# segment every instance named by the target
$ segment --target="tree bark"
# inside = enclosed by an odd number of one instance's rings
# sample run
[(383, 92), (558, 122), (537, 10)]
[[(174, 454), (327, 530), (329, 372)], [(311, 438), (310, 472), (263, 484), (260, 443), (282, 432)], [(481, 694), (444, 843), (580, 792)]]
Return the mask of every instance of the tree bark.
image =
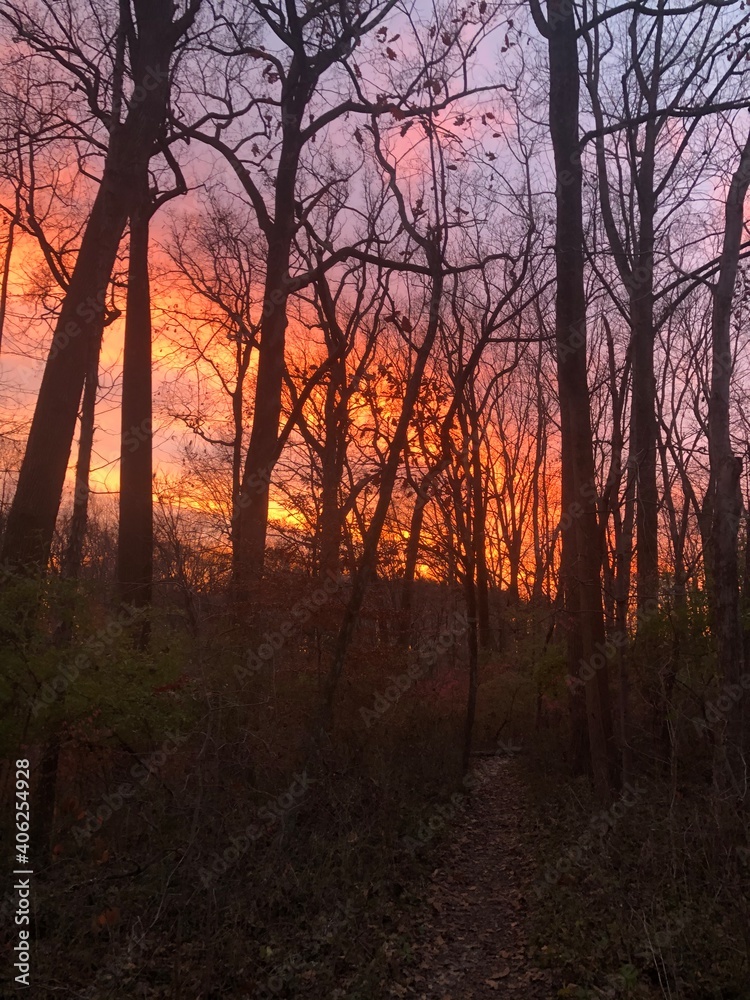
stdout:
[(411, 517), (405, 556), (405, 562), (400, 604), (401, 630), (400, 640), (402, 645), (408, 645), (411, 633), (411, 618), (413, 606), (414, 588), (425, 511), (430, 499), (433, 485), (448, 465), (446, 458), (441, 458), (425, 475), (420, 483), (415, 485), (417, 493)]
[[(340, 552), (342, 539), (343, 513), (339, 499), (339, 487), (343, 477), (346, 453), (348, 422), (348, 411), (346, 393), (346, 360), (342, 357), (336, 359), (331, 366), (324, 404), (325, 436), (321, 454), (321, 495), (319, 571), (321, 578), (338, 575), (340, 567)], [(330, 307), (333, 319), (333, 302)]]
[(90, 476), (95, 425), (96, 398), (98, 389), (99, 343), (92, 347), (91, 358), (84, 388), (80, 424), (80, 435), (76, 468), (74, 499), (68, 540), (62, 562), (62, 575), (69, 580), (78, 580), (83, 558), (83, 548), (88, 519), (90, 495)]
[(137, 99), (133, 99), (124, 123), (112, 130), (101, 181), (59, 315), (40, 389), (4, 540), (1, 560), (20, 570), (46, 569), (64, 484), (91, 347), (102, 337), (106, 292), (126, 222), (139, 200), (141, 179), (163, 128), (169, 91), (169, 64), (187, 14), (176, 25), (172, 21), (174, 6), (169, 0), (137, 0), (135, 7), (138, 35), (130, 45)]
[[(153, 571), (152, 397), (152, 335), (149, 266), (149, 221), (151, 212), (147, 173), (142, 180), (141, 200), (130, 218), (130, 244), (123, 368), (121, 423), (121, 449), (117, 578), (121, 602), (137, 608), (146, 608), (151, 604)], [(139, 642), (146, 643), (148, 630), (144, 621)]]
[[(561, 571), (569, 629), (569, 659), (572, 676), (579, 676), (580, 665), (593, 666), (597, 645), (605, 643), (601, 583), (601, 556), (596, 509), (595, 471), (587, 370), (581, 151), (579, 137), (579, 67), (574, 7), (565, 0), (547, 0), (548, 22), (541, 25), (548, 40), (550, 75), (550, 129), (555, 159), (557, 212), (555, 256), (557, 278), (555, 332), (562, 433), (563, 523), (563, 563)], [(590, 764), (596, 794), (606, 800), (615, 781), (617, 757), (612, 735), (607, 662), (602, 653), (603, 663), (596, 667), (584, 686)], [(540, 25), (540, 11), (535, 0), (535, 18)]]
[[(744, 202), (750, 180), (750, 135), (748, 135), (737, 169), (732, 179), (725, 205), (725, 223), (720, 272), (712, 291), (712, 375), (708, 422), (709, 438), (710, 488), (713, 497), (712, 538), (712, 599), (718, 673), (729, 691), (743, 691), (739, 683), (743, 673), (744, 649), (740, 612), (738, 549), (737, 541), (742, 507), (740, 488), (741, 460), (733, 454), (730, 431), (730, 402), (732, 363), (731, 340), (731, 316), (744, 222)], [(738, 794), (743, 794), (745, 775), (743, 728), (743, 698), (730, 697), (731, 704), (717, 728), (715, 779), (720, 786), (732, 785)]]
[(274, 216), (267, 232), (268, 246), (266, 275), (260, 331), (254, 412), (238, 506), (240, 558), (236, 567), (234, 584), (239, 597), (245, 596), (250, 583), (259, 581), (263, 574), (267, 530), (271, 474), (278, 458), (278, 441), (284, 371), (288, 300), (291, 286), (289, 271), (291, 245), (297, 224), (295, 216), (295, 191), (301, 151), (303, 115), (318, 79), (300, 67), (300, 60), (296, 55), (290, 68), (282, 105), (282, 145), (275, 186)]
[(16, 198), (16, 213), (10, 218), (5, 250), (0, 287), (0, 353), (1, 351), (6, 319), (10, 280), (10, 274), (15, 237), (15, 232), (19, 219), (20, 208), (19, 204), (20, 199), (17, 193)]

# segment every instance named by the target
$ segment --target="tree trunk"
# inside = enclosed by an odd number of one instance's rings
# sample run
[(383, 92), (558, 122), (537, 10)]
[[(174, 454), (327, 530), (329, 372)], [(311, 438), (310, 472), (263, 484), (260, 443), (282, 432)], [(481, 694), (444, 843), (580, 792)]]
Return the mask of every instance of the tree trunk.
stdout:
[(468, 625), (467, 631), (468, 665), (468, 686), (464, 733), (462, 762), (464, 772), (467, 771), (472, 748), (473, 734), (476, 712), (478, 681), (478, 648), (477, 593), (474, 573), (475, 569), (470, 551), (468, 555), (464, 588), (466, 600)]
[[(152, 397), (152, 333), (149, 270), (149, 222), (151, 210), (148, 194), (148, 180), (145, 174), (140, 204), (130, 217), (130, 245), (123, 369), (121, 424), (121, 450), (117, 578), (121, 602), (137, 608), (146, 608), (151, 604), (153, 571)], [(148, 637), (148, 625), (144, 622), (139, 642), (145, 644)]]
[[(712, 542), (712, 608), (716, 643), (718, 672), (728, 691), (743, 693), (739, 682), (743, 672), (743, 640), (740, 616), (738, 552), (737, 540), (742, 506), (740, 489), (741, 459), (733, 455), (730, 431), (730, 400), (732, 365), (731, 338), (731, 315), (744, 222), (744, 201), (750, 181), (750, 134), (728, 192), (725, 209), (725, 225), (719, 277), (712, 291), (712, 376), (708, 423), (709, 439), (710, 487), (713, 497)], [(716, 745), (715, 780), (721, 786), (732, 785), (738, 794), (743, 794), (743, 785), (746, 779), (743, 749), (743, 698), (728, 697), (731, 704), (718, 726)]]
[(236, 582), (241, 594), (247, 584), (262, 578), (267, 534), (270, 481), (276, 462), (284, 367), (285, 337), (287, 322), (288, 274), (290, 235), (269, 251), (264, 308), (261, 326), (253, 421), (244, 468), (238, 515), (240, 556)]
[(15, 231), (18, 224), (20, 208), (19, 204), (20, 200), (17, 193), (16, 200), (16, 214), (10, 218), (4, 258), (0, 288), (0, 352), (2, 348), (2, 343), (6, 319), (10, 280), (10, 272), (14, 245)]
[(483, 480), (481, 452), (477, 425), (478, 417), (472, 376), (469, 388), (470, 396), (470, 417), (472, 421), (471, 486), (471, 502), (473, 510), (472, 553), (475, 569), (475, 595), (476, 613), (479, 647), (485, 650), (496, 648), (490, 625), (489, 588), (486, 548), (487, 541), (486, 537), (487, 503)]
[(407, 645), (411, 635), (411, 619), (413, 604), (414, 588), (419, 551), (421, 534), (428, 497), (422, 486), (417, 494), (411, 518), (405, 556), (404, 577), (402, 583), (400, 610), (401, 624), (401, 645)]
[(325, 402), (325, 438), (321, 455), (321, 497), (319, 570), (321, 578), (338, 575), (340, 567), (340, 553), (342, 538), (343, 514), (339, 500), (339, 488), (344, 472), (348, 416), (345, 394), (346, 371), (343, 357), (332, 364)]
[(288, 300), (291, 286), (289, 271), (291, 245), (297, 223), (295, 216), (295, 192), (301, 147), (301, 133), (304, 112), (317, 80), (305, 75), (295, 55), (289, 72), (282, 109), (283, 138), (275, 186), (274, 221), (268, 233), (268, 247), (263, 309), (260, 327), (258, 364), (253, 422), (246, 458), (238, 511), (240, 556), (233, 581), (239, 597), (247, 596), (247, 586), (262, 579), (266, 543), (271, 475), (278, 459), (278, 443), (284, 371)]
[(230, 530), (230, 538), (232, 549), (232, 577), (236, 578), (239, 571), (241, 546), (240, 541), (239, 500), (241, 492), (244, 419), (245, 380), (249, 366), (252, 350), (252, 340), (245, 341), (240, 337), (237, 344), (236, 356), (237, 372), (237, 381), (231, 399), (234, 434), (232, 448), (232, 500)]
[(612, 736), (607, 662), (594, 661), (597, 645), (605, 643), (601, 586), (601, 557), (596, 509), (595, 472), (587, 371), (581, 154), (579, 138), (579, 70), (574, 8), (564, 0), (548, 0), (548, 37), (550, 74), (550, 127), (556, 170), (557, 223), (555, 252), (557, 285), (555, 330), (562, 433), (563, 523), (562, 538), (566, 610), (569, 623), (569, 655), (572, 676), (580, 674), (580, 665), (597, 666), (588, 672), (584, 687), (590, 761), (595, 790), (601, 799), (607, 799), (616, 774), (616, 750)]
[(401, 623), (401, 635), (400, 640), (403, 645), (407, 644), (410, 636), (414, 589), (424, 515), (431, 496), (432, 486), (448, 465), (446, 458), (441, 458), (425, 475), (420, 484), (416, 487), (417, 493), (410, 522), (409, 535), (406, 548), (404, 574), (402, 586), (400, 609)]
[(631, 452), (636, 470), (636, 555), (638, 608), (648, 607), (659, 595), (658, 505), (659, 495), (656, 484), (656, 380), (654, 376), (654, 340), (653, 295), (650, 290), (643, 290), (640, 298), (631, 298), (631, 319), (633, 334), (633, 395), (630, 424)]
[(98, 389), (99, 343), (92, 348), (92, 356), (86, 376), (81, 410), (80, 433), (76, 470), (73, 506), (68, 540), (62, 562), (62, 574), (66, 579), (78, 580), (82, 563), (84, 542), (88, 519), (90, 492), (90, 475), (95, 427), (96, 398)]
[(60, 312), (44, 372), (4, 540), (1, 560), (20, 570), (32, 571), (47, 565), (58, 512), (91, 348), (102, 337), (106, 292), (126, 222), (139, 200), (141, 179), (163, 127), (169, 89), (169, 64), (178, 32), (172, 22), (173, 6), (169, 0), (151, 0), (135, 4), (139, 32), (130, 55), (140, 99), (133, 101), (124, 124), (112, 130), (101, 183), (88, 220), (69, 285)]
[(436, 236), (435, 242), (425, 247), (433, 275), (429, 307), (429, 318), (423, 342), (420, 346), (406, 386), (402, 407), (382, 473), (378, 498), (370, 524), (363, 538), (363, 549), (359, 564), (353, 574), (352, 589), (339, 630), (326, 688), (320, 723), (320, 730), (330, 730), (333, 720), (335, 695), (357, 624), (363, 601), (376, 566), (377, 551), (399, 469), (402, 453), (406, 443), (409, 427), (419, 395), (425, 368), (437, 334), (439, 315), (444, 279)]

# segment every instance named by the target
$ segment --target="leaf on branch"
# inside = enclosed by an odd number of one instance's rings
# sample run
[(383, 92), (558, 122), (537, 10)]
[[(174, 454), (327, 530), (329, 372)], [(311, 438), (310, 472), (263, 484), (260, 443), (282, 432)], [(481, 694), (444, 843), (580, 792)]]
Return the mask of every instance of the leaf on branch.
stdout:
[(361, 132), (359, 128), (355, 128), (354, 133), (354, 137), (358, 144), (363, 145), (363, 138)]
[(413, 124), (413, 121), (408, 121), (402, 126), (400, 130), (400, 134), (402, 137), (405, 136)]
[(447, 32), (443, 32), (441, 38), (444, 45), (449, 46), (452, 41), (451, 35)]
[(386, 50), (386, 54), (389, 60), (396, 60), (398, 57), (394, 50), (387, 46)]

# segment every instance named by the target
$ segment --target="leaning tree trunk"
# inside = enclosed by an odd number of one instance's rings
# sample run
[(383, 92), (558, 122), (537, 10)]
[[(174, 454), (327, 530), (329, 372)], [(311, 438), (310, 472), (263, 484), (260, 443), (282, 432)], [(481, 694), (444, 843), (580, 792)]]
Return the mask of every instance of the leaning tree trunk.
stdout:
[[(117, 568), (117, 579), (121, 601), (135, 608), (148, 608), (152, 599), (153, 556), (152, 409), (152, 331), (149, 272), (149, 222), (151, 211), (148, 194), (148, 177), (144, 174), (141, 201), (130, 217), (130, 246), (124, 348), (121, 419), (121, 450)], [(142, 646), (148, 641), (148, 627), (145, 619), (137, 639)]]
[(13, 503), (10, 509), (1, 560), (23, 571), (46, 568), (62, 493), (90, 351), (102, 336), (106, 292), (125, 225), (139, 198), (141, 178), (163, 129), (169, 91), (169, 66), (179, 30), (172, 20), (174, 5), (168, 0), (139, 0), (135, 5), (139, 33), (132, 45), (131, 62), (140, 99), (132, 101), (125, 123), (112, 130), (101, 183), (83, 237), (70, 283), (61, 308), (41, 384)]
[(744, 202), (750, 180), (750, 134), (728, 192), (725, 208), (725, 225), (719, 277), (712, 291), (712, 376), (708, 423), (710, 475), (710, 490), (713, 496), (712, 539), (712, 613), (716, 643), (718, 672), (730, 694), (730, 706), (717, 726), (715, 781), (722, 786), (731, 785), (741, 795), (746, 781), (743, 738), (743, 690), (739, 682), (743, 672), (744, 649), (740, 612), (738, 549), (737, 540), (741, 514), (740, 478), (742, 461), (733, 454), (730, 431), (730, 398), (732, 363), (731, 340), (731, 316), (744, 222)]

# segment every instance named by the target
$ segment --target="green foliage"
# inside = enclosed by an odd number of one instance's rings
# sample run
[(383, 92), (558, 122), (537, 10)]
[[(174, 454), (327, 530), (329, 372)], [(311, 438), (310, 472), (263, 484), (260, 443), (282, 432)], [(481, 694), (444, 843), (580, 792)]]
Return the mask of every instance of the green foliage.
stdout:
[(156, 616), (152, 626), (159, 639), (147, 653), (138, 649), (136, 641), (142, 616), (124, 608), (109, 608), (95, 594), (66, 582), (53, 579), (42, 584), (35, 580), (20, 580), (0, 591), (0, 622), (7, 638), (0, 655), (0, 703), (4, 708), (0, 734), (0, 753), (14, 753), (19, 744), (43, 741), (60, 728), (96, 714), (101, 728), (115, 730), (127, 741), (143, 742), (166, 727), (187, 724), (193, 712), (187, 700), (159, 697), (159, 688), (173, 684), (185, 671), (189, 658), (188, 637), (169, 630)]

